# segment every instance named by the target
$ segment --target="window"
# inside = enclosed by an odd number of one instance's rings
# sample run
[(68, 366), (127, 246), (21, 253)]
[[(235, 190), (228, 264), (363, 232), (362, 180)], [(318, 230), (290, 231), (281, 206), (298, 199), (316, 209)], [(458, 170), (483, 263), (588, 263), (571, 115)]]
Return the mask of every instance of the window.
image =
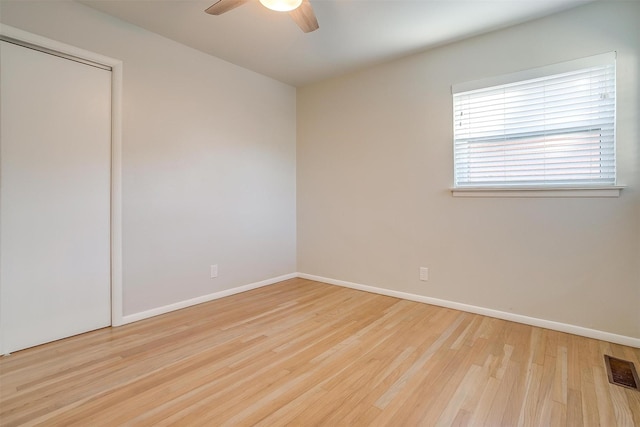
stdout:
[(453, 86), (454, 122), (454, 160), (455, 188), (503, 188), (601, 187), (616, 186), (615, 135), (615, 52), (487, 80)]

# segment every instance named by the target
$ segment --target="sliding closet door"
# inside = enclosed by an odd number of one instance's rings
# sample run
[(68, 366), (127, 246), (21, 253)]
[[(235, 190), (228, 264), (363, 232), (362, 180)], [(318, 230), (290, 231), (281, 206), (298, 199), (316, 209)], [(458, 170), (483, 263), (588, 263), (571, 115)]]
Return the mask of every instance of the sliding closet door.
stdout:
[(1, 41), (0, 50), (1, 127), (0, 260), (0, 317), (2, 324), (3, 352), (10, 352), (110, 325), (110, 179), (111, 123), (111, 71)]

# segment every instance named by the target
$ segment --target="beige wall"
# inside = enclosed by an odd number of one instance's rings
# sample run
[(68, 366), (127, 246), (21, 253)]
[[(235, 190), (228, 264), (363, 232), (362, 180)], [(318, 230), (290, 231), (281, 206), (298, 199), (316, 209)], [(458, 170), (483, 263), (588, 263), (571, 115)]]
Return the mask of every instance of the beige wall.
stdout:
[[(640, 45), (640, 2), (598, 2), (574, 10), (451, 45), (299, 89), (297, 142), (298, 272), (468, 304), (640, 338)], [(618, 120), (617, 135), (619, 182), (628, 187), (615, 199), (581, 198), (452, 198), (449, 189), (452, 185), (452, 112), (450, 85), (611, 51), (618, 51)], [(418, 281), (419, 266), (429, 267), (429, 282)]]
[[(124, 314), (129, 315), (294, 272), (296, 268), (295, 233), (295, 88), (212, 57), (73, 2), (1, 2), (0, 17), (2, 23), (124, 61), (123, 102), (123, 270)], [(209, 279), (209, 264), (219, 265), (219, 278)]]

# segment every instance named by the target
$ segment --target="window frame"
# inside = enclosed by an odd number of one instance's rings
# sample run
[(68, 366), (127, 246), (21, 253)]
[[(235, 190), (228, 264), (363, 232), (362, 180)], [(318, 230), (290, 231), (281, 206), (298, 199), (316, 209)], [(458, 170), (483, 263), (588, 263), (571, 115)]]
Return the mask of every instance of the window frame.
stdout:
[[(615, 169), (617, 164), (615, 157), (616, 143), (615, 136), (616, 118), (614, 109), (613, 120), (613, 137), (614, 175), (612, 183), (596, 184), (592, 183), (582, 184), (576, 179), (576, 184), (540, 182), (535, 184), (531, 179), (525, 186), (506, 182), (493, 185), (459, 185), (456, 181), (459, 166), (456, 162), (456, 139), (452, 134), (454, 184), (451, 190), (453, 196), (474, 197), (617, 197), (624, 187), (619, 185), (617, 181), (618, 173)], [(506, 85), (578, 71), (598, 66), (615, 64), (616, 58), (616, 51), (607, 53), (509, 74), (458, 84), (452, 85), (452, 130), (455, 134), (455, 105), (453, 101), (455, 95), (482, 89)], [(558, 135), (576, 134), (582, 132), (595, 132), (602, 130), (586, 125), (569, 128), (562, 128), (556, 131)], [(520, 138), (530, 138), (536, 135), (536, 131), (518, 136), (515, 132), (509, 136)], [(489, 142), (493, 139), (498, 141), (498, 137), (487, 137), (485, 141)]]

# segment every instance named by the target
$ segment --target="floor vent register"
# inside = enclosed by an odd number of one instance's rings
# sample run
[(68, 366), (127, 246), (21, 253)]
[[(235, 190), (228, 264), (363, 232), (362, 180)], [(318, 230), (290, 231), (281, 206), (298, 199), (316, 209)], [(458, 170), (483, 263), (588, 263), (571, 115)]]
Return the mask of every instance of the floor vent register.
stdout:
[(605, 363), (607, 371), (608, 377), (610, 383), (638, 391), (640, 391), (640, 381), (633, 362), (612, 357), (608, 355), (604, 355)]

